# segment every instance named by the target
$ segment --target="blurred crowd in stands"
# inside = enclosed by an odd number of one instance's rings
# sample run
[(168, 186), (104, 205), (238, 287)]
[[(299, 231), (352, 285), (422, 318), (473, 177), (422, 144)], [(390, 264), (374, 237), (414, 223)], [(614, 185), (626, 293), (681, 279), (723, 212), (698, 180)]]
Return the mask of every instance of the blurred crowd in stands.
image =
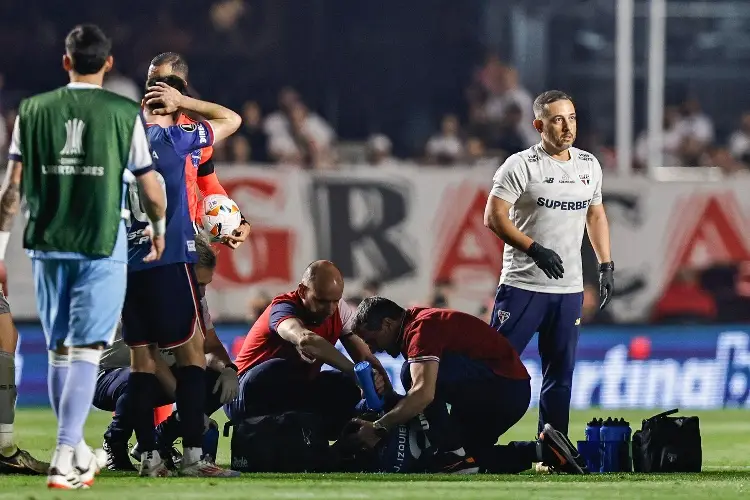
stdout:
[[(298, 91), (288, 85), (279, 90), (276, 106), (265, 109), (257, 100), (245, 100), (239, 110), (243, 118), (243, 125), (235, 135), (217, 148), (215, 154), (218, 162), (276, 164), (312, 169), (333, 169), (340, 165), (396, 166), (409, 164), (439, 166), (496, 166), (508, 155), (521, 151), (538, 141), (539, 136), (532, 126), (532, 94), (520, 85), (516, 70), (504, 64), (495, 56), (490, 56), (476, 72), (473, 80), (466, 90), (465, 108), (443, 115), (422, 150), (409, 157), (394, 157), (391, 137), (381, 133), (372, 134), (359, 140), (338, 141), (336, 131), (323, 115), (310, 108)], [(691, 98), (679, 105), (666, 106), (664, 114), (663, 166), (712, 166), (720, 168), (725, 175), (750, 172), (750, 112), (745, 113), (730, 136), (721, 141), (715, 136), (712, 118), (702, 111), (698, 100)], [(6, 150), (16, 111), (16, 102), (3, 100), (4, 78), (0, 73), (0, 148)], [(578, 137), (577, 146), (595, 153), (605, 169), (613, 169), (616, 159), (614, 149), (600, 142), (593, 133)], [(121, 73), (112, 73), (104, 85), (112, 91), (139, 101), (143, 92), (136, 80)], [(644, 169), (648, 153), (647, 134), (643, 130), (638, 136), (634, 146), (635, 169)]]

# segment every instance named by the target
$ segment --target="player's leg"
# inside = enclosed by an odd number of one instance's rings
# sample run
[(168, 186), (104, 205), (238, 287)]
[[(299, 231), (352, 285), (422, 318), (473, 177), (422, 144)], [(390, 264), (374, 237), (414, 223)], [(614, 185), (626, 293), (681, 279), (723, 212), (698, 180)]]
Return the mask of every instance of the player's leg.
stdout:
[(48, 475), (48, 488), (74, 489), (84, 487), (80, 473), (74, 466), (75, 446), (60, 445), (59, 436), (62, 423), (61, 418), (61, 405), (69, 372), (69, 349), (65, 342), (69, 333), (70, 313), (70, 299), (68, 283), (70, 279), (70, 261), (50, 259), (32, 259), (32, 266), (37, 302), (37, 309), (46, 339), (49, 357), (48, 382), (48, 391), (51, 406), (58, 421), (58, 443), (53, 453)]
[(98, 409), (114, 413), (112, 420), (104, 434), (103, 448), (107, 456), (107, 469), (112, 470), (135, 471), (128, 454), (128, 442), (133, 432), (133, 425), (128, 413), (124, 411), (125, 405), (125, 394), (130, 373), (130, 367), (116, 368), (101, 371), (98, 377), (93, 404)]
[(156, 373), (156, 356), (160, 356), (154, 344), (160, 339), (162, 324), (161, 319), (169, 308), (165, 308), (160, 278), (159, 268), (129, 273), (122, 315), (122, 334), (124, 342), (130, 347), (131, 353), (130, 373), (123, 394), (118, 400), (116, 411), (119, 417), (127, 421), (135, 432), (141, 456), (139, 474), (143, 476), (156, 477), (170, 475), (167, 466), (156, 451), (157, 446), (154, 434), (153, 409), (155, 405), (155, 394), (160, 386)]
[(545, 423), (549, 423), (558, 431), (566, 435), (568, 431), (571, 390), (579, 333), (579, 329), (582, 306), (582, 293), (555, 295), (550, 305), (551, 310), (540, 329), (539, 338), (539, 351), (541, 359), (543, 378), (540, 397), (539, 432), (543, 429)]
[(11, 317), (9, 304), (4, 296), (0, 291), (0, 472), (36, 474), (46, 474), (48, 469), (49, 465), (35, 459), (27, 452), (18, 448), (15, 443), (14, 434), (15, 405), (17, 392), (15, 382), (15, 355), (18, 339), (18, 335)]
[(308, 389), (304, 394), (304, 404), (311, 411), (322, 416), (325, 430), (329, 440), (334, 440), (338, 438), (346, 423), (355, 416), (355, 408), (361, 397), (360, 389), (351, 377), (339, 371), (321, 371), (312, 381)]
[(59, 418), (59, 406), (69, 369), (69, 352), (64, 343), (68, 334), (69, 320), (69, 296), (67, 282), (67, 274), (68, 268), (65, 261), (41, 259), (32, 259), (32, 269), (35, 286), (37, 309), (46, 339), (48, 348), (49, 363), (48, 372), (48, 393), (51, 406), (56, 417)]
[(101, 450), (94, 451), (84, 441), (83, 430), (93, 401), (102, 349), (112, 342), (124, 300), (126, 280), (126, 267), (124, 263), (102, 259), (98, 260), (70, 260), (61, 264), (67, 268), (67, 284), (69, 292), (69, 329), (65, 344), (69, 348), (70, 365), (59, 406), (59, 427), (57, 448), (53, 460), (52, 467), (67, 469), (72, 465), (77, 471), (83, 484), (89, 486), (93, 483), (94, 477), (106, 461)]
[[(172, 449), (175, 441), (182, 435), (182, 424), (179, 417), (179, 412), (174, 411), (169, 417), (159, 424), (156, 428), (157, 443), (160, 449), (172, 453)], [(222, 406), (219, 395), (213, 389), (220, 375), (220, 372), (211, 368), (207, 367), (205, 371), (205, 400), (204, 413), (207, 419), (216, 412)], [(177, 371), (177, 366), (171, 368), (174, 375)]]
[(169, 283), (168, 289), (169, 293), (165, 298), (171, 307), (167, 308), (170, 313), (162, 318), (157, 324), (161, 331), (159, 347), (173, 349), (177, 363), (176, 376), (176, 402), (183, 427), (183, 457), (180, 470), (181, 475), (204, 477), (237, 477), (239, 473), (222, 469), (207, 461), (202, 460), (202, 446), (205, 427), (204, 411), (205, 407), (205, 392), (199, 389), (205, 387), (205, 362), (204, 339), (199, 320), (200, 310), (199, 295), (196, 277), (191, 264), (176, 264), (158, 267), (164, 284)]
[(500, 285), (497, 290), (491, 318), (490, 325), (506, 337), (519, 355), (523, 352), (542, 322), (546, 310), (547, 294), (525, 290), (507, 285)]

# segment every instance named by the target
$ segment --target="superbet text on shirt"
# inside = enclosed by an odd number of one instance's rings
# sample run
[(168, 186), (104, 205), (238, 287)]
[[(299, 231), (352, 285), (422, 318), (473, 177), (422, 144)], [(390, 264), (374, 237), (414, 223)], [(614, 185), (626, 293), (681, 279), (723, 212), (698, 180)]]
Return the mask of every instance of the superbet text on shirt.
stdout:
[(494, 174), (491, 194), (513, 205), (510, 211), (510, 219), (517, 228), (539, 244), (554, 251), (561, 257), (565, 271), (562, 279), (549, 279), (535, 264), (531, 257), (509, 245), (505, 245), (500, 283), (531, 291), (551, 293), (574, 293), (583, 291), (581, 248), (588, 206), (602, 204), (602, 171), (599, 162), (592, 154), (574, 147), (569, 148), (570, 159), (566, 161), (556, 160), (544, 151), (540, 143), (526, 150), (510, 156)]

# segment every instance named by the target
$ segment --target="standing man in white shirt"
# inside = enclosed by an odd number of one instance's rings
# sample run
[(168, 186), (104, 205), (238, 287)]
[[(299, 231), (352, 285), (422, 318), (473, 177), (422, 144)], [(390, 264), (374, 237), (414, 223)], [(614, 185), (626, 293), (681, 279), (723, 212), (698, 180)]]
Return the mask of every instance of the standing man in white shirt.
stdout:
[(548, 423), (566, 435), (568, 430), (571, 389), (582, 307), (583, 285), (581, 257), (581, 246), (585, 226), (599, 262), (600, 290), (600, 308), (605, 307), (611, 298), (614, 286), (608, 222), (602, 202), (602, 172), (600, 164), (592, 154), (572, 147), (576, 134), (576, 111), (571, 98), (561, 91), (551, 90), (538, 95), (533, 104), (534, 126), (541, 136), (541, 141), (527, 150), (510, 156), (495, 173), (484, 216), (484, 224), (505, 242), (502, 271), (490, 324), (507, 338), (520, 355), (535, 333), (539, 332), (538, 346), (542, 364), (543, 381), (540, 398), (539, 431)]

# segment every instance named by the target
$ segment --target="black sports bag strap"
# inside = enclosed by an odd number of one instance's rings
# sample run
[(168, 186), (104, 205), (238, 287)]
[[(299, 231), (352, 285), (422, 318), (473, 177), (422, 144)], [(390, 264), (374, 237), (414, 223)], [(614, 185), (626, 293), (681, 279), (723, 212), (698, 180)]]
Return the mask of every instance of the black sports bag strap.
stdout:
[(663, 412), (646, 419), (646, 421), (651, 421), (660, 419), (674, 414), (679, 412), (679, 408), (674, 408), (674, 409)]

